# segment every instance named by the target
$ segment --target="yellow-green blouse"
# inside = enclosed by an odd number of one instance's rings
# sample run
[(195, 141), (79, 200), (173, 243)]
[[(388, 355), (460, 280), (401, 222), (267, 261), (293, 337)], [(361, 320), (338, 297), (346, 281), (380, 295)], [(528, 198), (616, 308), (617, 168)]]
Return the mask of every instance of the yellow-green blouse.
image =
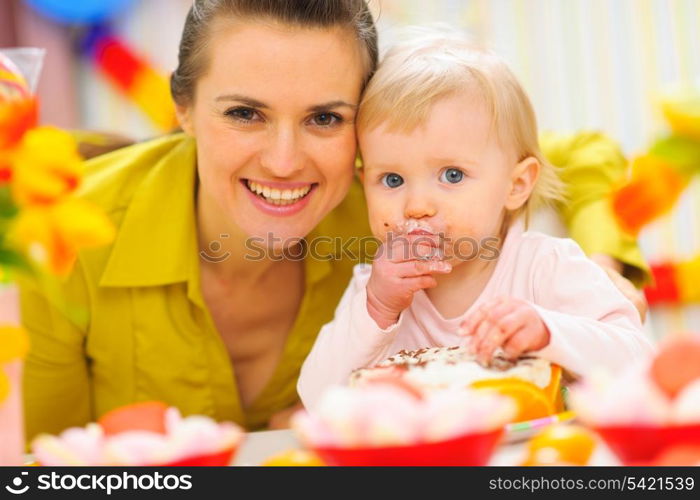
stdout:
[[(41, 431), (55, 433), (70, 426), (83, 425), (115, 407), (139, 400), (161, 400), (180, 409), (185, 414), (205, 414), (219, 420), (232, 420), (250, 429), (264, 428), (271, 415), (297, 402), (296, 383), (301, 365), (322, 325), (329, 321), (350, 278), (355, 259), (305, 260), (305, 293), (295, 324), (289, 334), (280, 363), (264, 390), (248, 408), (242, 408), (230, 359), (203, 300), (199, 282), (199, 260), (195, 223), (195, 143), (182, 135), (174, 135), (126, 148), (88, 161), (81, 195), (103, 208), (118, 228), (116, 240), (108, 247), (82, 252), (73, 273), (60, 287), (60, 294), (71, 310), (87, 314), (66, 314), (66, 306), (56, 307), (37, 284), (26, 282), (21, 285), (22, 319), (31, 336), (32, 348), (25, 367), (25, 406), (28, 438)], [(624, 160), (610, 141), (592, 133), (572, 137), (547, 136), (544, 147), (554, 163), (564, 166), (565, 178), (572, 187), (572, 204), (564, 213), (572, 234), (587, 251), (608, 253), (638, 269), (646, 269), (634, 241), (619, 232), (601, 196), (624, 174)], [(361, 185), (354, 183), (346, 199), (323, 220), (310, 236), (339, 237), (343, 240), (370, 235)], [(359, 252), (355, 244), (350, 251)]]

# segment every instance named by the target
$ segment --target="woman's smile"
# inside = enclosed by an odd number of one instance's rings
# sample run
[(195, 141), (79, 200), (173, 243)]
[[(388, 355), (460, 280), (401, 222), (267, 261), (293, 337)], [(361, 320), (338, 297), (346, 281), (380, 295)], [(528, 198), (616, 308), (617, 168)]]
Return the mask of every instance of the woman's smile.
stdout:
[(275, 216), (287, 216), (296, 214), (304, 208), (309, 202), (319, 184), (318, 183), (298, 182), (277, 182), (247, 179), (241, 179), (241, 183), (245, 188), (251, 201), (255, 207), (264, 213)]

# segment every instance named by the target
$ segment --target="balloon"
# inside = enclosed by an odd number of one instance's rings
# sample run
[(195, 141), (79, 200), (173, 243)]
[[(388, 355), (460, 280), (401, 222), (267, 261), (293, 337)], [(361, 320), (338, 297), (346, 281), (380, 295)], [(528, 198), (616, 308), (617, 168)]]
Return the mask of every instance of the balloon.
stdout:
[(28, 4), (42, 14), (60, 23), (68, 24), (77, 23), (82, 23), (89, 24), (101, 22), (113, 16), (133, 3), (133, 0), (25, 0)]

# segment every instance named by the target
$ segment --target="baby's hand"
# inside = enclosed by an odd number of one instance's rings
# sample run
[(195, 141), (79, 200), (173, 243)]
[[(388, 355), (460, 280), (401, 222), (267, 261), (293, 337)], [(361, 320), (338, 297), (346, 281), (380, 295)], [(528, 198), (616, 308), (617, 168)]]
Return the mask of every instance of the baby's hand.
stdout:
[(541, 349), (548, 345), (550, 340), (550, 333), (534, 307), (522, 300), (509, 297), (503, 297), (486, 302), (470, 314), (461, 325), (460, 333), (468, 337), (468, 344), (480, 363), (488, 366), (497, 348), (502, 348), (506, 357), (510, 359), (517, 359), (522, 353)]
[(417, 290), (435, 287), (437, 283), (432, 273), (449, 273), (452, 269), (449, 263), (432, 259), (426, 260), (427, 256), (434, 255), (436, 248), (425, 242), (425, 237), (421, 243), (410, 236), (394, 239), (390, 248), (384, 244), (380, 247), (377, 258), (373, 261), (371, 275), (366, 288), (367, 294), (367, 308), (370, 315), (380, 328), (384, 329), (397, 322), (401, 312), (409, 307)]

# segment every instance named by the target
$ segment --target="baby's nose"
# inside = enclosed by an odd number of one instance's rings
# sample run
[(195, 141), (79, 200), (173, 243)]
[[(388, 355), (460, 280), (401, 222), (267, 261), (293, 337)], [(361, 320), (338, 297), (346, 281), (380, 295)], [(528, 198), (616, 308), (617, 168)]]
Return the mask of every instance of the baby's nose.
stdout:
[(428, 217), (432, 217), (436, 215), (437, 211), (434, 203), (432, 203), (428, 198), (411, 196), (405, 205), (404, 215), (406, 219), (420, 219)]

